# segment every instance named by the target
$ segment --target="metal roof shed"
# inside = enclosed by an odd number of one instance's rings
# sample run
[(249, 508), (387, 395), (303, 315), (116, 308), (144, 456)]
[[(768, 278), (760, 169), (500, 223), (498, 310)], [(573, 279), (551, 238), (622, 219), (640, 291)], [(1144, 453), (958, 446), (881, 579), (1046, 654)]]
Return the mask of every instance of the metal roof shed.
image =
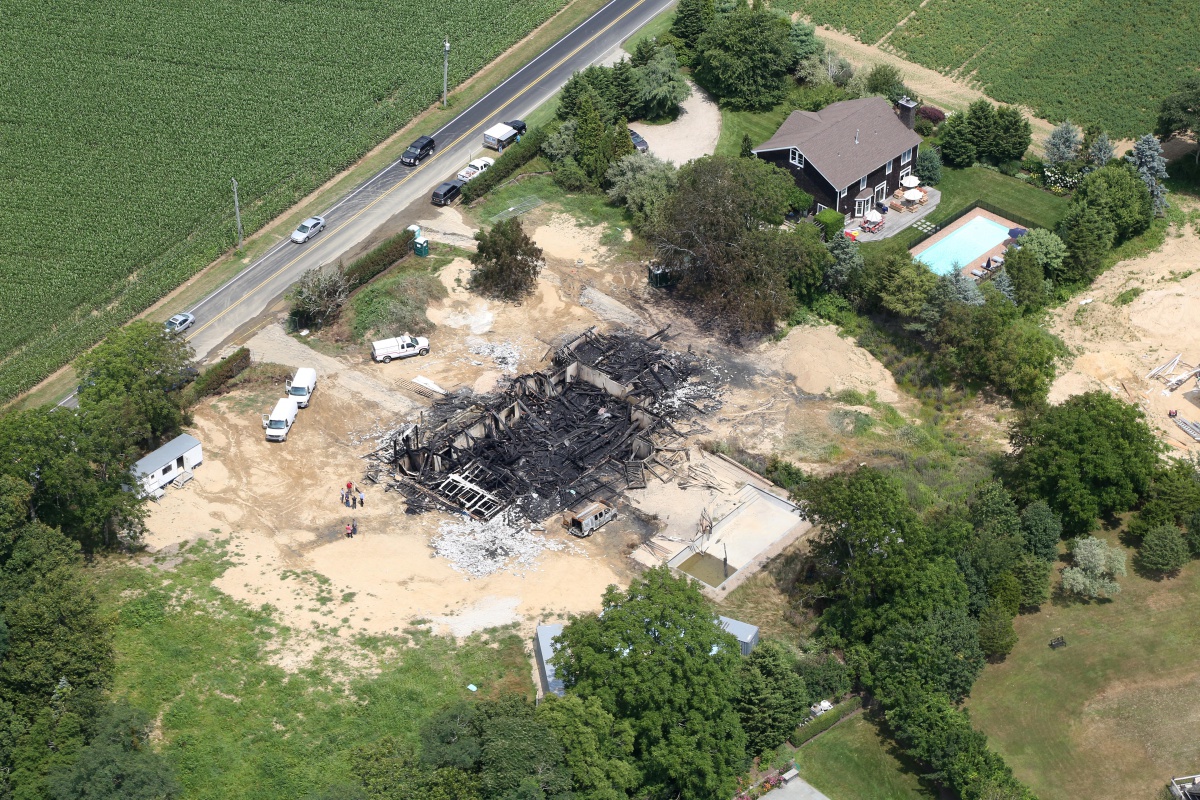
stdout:
[(748, 655), (759, 641), (759, 627), (720, 615), (719, 620), (722, 627), (729, 633), (735, 636), (740, 643), (742, 655)]
[(536, 629), (536, 644), (535, 653), (542, 689), (545, 694), (553, 693), (559, 696), (565, 696), (565, 686), (563, 680), (555, 676), (555, 669), (551, 660), (558, 647), (552, 640), (563, 632), (563, 624), (549, 624), (547, 625), (538, 625)]
[(192, 470), (201, 463), (203, 459), (201, 443), (195, 438), (187, 434), (182, 434), (139, 460), (134, 466), (133, 473), (143, 492), (149, 495), (161, 496), (162, 487), (185, 474), (189, 476)]

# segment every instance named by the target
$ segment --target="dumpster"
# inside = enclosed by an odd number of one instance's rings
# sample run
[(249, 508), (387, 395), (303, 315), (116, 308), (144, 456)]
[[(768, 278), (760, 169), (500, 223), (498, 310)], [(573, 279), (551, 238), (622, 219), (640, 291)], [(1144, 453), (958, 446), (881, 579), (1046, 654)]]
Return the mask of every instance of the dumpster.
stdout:
[(429, 241), (424, 236), (413, 239), (413, 250), (416, 256), (423, 257), (427, 257), (429, 254)]

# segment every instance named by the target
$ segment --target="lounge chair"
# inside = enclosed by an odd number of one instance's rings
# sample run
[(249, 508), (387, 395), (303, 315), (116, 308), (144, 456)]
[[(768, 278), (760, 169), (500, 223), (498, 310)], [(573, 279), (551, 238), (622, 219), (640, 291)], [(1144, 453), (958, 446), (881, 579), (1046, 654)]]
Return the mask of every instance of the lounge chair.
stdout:
[(977, 270), (971, 270), (971, 275), (977, 278), (981, 279), (986, 277), (986, 273), (980, 270), (976, 269)]

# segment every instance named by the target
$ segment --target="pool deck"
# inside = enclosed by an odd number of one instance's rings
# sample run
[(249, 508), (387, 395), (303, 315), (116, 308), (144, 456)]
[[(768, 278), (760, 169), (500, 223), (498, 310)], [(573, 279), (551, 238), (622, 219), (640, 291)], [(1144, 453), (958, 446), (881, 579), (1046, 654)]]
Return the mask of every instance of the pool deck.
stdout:
[(884, 217), (885, 224), (883, 229), (876, 233), (868, 233), (858, 229), (863, 218), (847, 218), (846, 229), (859, 231), (857, 242), (869, 242), (880, 241), (896, 235), (926, 217), (938, 207), (941, 197), (940, 192), (936, 188), (927, 186), (928, 198), (926, 204), (914, 206), (915, 210), (911, 211), (902, 211), (890, 210)]
[[(1011, 229), (1018, 226), (1010, 220), (982, 209), (977, 208), (966, 215), (922, 242), (909, 252), (916, 258), (928, 249), (977, 217), (983, 217)], [(968, 277), (974, 278), (980, 283), (994, 276), (995, 272), (989, 273), (982, 278), (971, 275), (971, 270), (981, 270), (982, 265), (986, 263), (988, 259), (1003, 255), (1007, 247), (1002, 243), (991, 248), (978, 257), (962, 267), (961, 272)]]

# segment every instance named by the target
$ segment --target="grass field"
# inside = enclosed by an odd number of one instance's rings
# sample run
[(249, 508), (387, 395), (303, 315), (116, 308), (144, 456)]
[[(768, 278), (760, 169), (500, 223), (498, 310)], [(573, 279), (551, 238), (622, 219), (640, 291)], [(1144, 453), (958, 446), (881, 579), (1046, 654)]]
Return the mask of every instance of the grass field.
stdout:
[[(503, 632), (489, 639), (477, 637), (460, 646), (412, 628), (388, 638), (356, 640), (376, 664), (343, 665), (332, 655), (315, 660), (312, 667), (292, 674), (268, 662), (268, 653), (297, 647), (297, 634), (278, 623), (270, 608), (253, 609), (232, 600), (210, 586), (229, 556), (222, 545), (193, 545), (185, 562), (169, 571), (124, 565), (107, 565), (96, 571), (103, 607), (118, 616), (116, 692), (161, 720), (162, 751), (177, 769), (188, 800), (291, 799), (348, 778), (348, 752), (387, 734), (412, 739), (423, 717), (459, 697), (468, 696), (467, 684), (475, 684), (486, 697), (505, 691), (531, 693), (530, 670), (520, 638)], [(332, 627), (337, 625), (339, 597), (316, 598), (327, 606)], [(396, 646), (414, 636), (421, 647), (400, 649)], [(346, 650), (329, 634), (336, 654)]]
[(922, 783), (912, 766), (897, 757), (894, 745), (880, 733), (878, 726), (863, 715), (859, 714), (843, 721), (799, 748), (795, 756), (800, 776), (832, 800), (934, 800), (938, 795)]
[(849, 33), (871, 45), (887, 37), (886, 48), (915, 62), (948, 74), (968, 75), (997, 101), (1027, 105), (1039, 116), (1055, 121), (1068, 117), (1081, 124), (1099, 124), (1119, 137), (1134, 137), (1152, 130), (1160, 102), (1194, 66), (1196, 32), (1200, 27), (1200, 5), (1190, 0), (1153, 0), (1133, 7), (1104, 0), (1066, 0), (1056, 3), (1033, 2), (999, 3), (984, 0), (882, 0), (866, 8), (837, 0), (773, 0), (774, 8), (800, 12), (814, 21)]
[[(1015, 625), (1021, 640), (1004, 663), (987, 666), (967, 702), (973, 718), (1018, 775), (1043, 800), (1074, 800), (1083, 786), (1104, 786), (1106, 796), (1154, 798), (1170, 776), (1200, 772), (1200, 738), (1194, 734), (1200, 719), (1200, 665), (1196, 653), (1196, 603), (1200, 593), (1200, 562), (1191, 562), (1178, 578), (1157, 582), (1131, 574), (1120, 581), (1123, 591), (1110, 602), (1088, 604), (1067, 602), (1044, 605), (1040, 613), (1019, 617)], [(1066, 637), (1067, 647), (1052, 651), (1047, 643), (1056, 636)]]
[(461, 82), (565, 4), (565, 0), (452, 0), (432, 15), (413, 0), (339, 2), (306, 9), (265, 1), (200, 3), (179, 0), (151, 5), (71, 2), (48, 13), (44, 4), (20, 0), (6, 8), (0, 62), (6, 80), (4, 178), (9, 210), (0, 234), (0, 400), (14, 396), (174, 287), (235, 243), (230, 178), (238, 178), (245, 229), (255, 230), (349, 164), (429, 105), (441, 91), (441, 39), (446, 31), (458, 32), (451, 58), (451, 83)]

